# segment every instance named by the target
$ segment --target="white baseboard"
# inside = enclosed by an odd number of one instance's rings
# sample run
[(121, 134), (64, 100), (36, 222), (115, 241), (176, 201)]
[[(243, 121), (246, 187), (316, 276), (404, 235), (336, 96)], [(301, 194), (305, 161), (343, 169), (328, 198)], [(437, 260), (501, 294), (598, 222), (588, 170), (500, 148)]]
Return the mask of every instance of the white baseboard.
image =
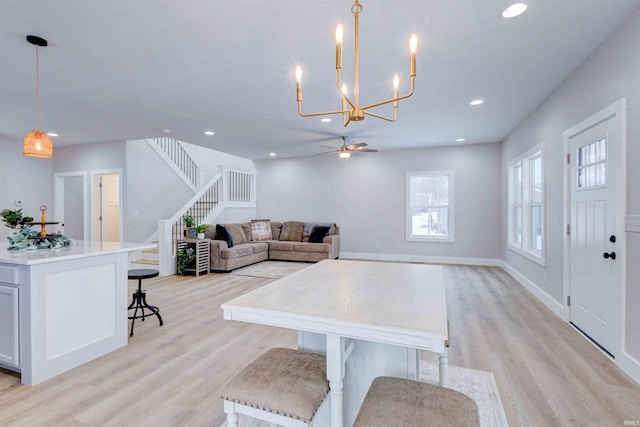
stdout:
[(512, 267), (503, 261), (501, 261), (501, 267), (511, 276), (526, 289), (539, 299), (546, 306), (565, 322), (569, 322), (569, 308), (566, 306), (558, 302), (547, 293), (517, 271)]
[(381, 261), (414, 262), (441, 264), (475, 265), (484, 266), (501, 266), (501, 260), (496, 259), (476, 258), (454, 257), (448, 257), (428, 256), (404, 254), (367, 253), (355, 252), (346, 252), (340, 251), (340, 259), (370, 260)]
[(616, 358), (616, 364), (628, 375), (637, 383), (640, 384), (640, 361), (637, 360), (632, 356), (628, 354), (622, 349), (621, 355)]

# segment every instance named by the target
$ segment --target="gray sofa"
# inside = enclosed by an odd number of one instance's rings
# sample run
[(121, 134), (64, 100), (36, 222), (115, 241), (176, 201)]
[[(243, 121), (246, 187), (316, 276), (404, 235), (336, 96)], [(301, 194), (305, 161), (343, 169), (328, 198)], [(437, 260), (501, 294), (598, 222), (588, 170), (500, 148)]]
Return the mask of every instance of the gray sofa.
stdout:
[[(237, 224), (222, 224), (231, 237), (233, 245), (230, 249), (226, 240), (220, 240), (226, 236), (217, 236), (215, 224), (205, 232), (205, 237), (211, 239), (210, 246), (211, 271), (228, 271), (266, 260), (278, 260), (312, 262), (317, 262), (324, 259), (334, 259), (339, 257), (339, 227), (334, 224), (323, 224), (308, 222), (288, 221), (283, 223), (270, 221), (272, 240), (254, 241), (250, 223)], [(309, 242), (310, 233), (319, 225), (330, 226), (327, 236), (323, 237), (321, 243), (313, 243)]]

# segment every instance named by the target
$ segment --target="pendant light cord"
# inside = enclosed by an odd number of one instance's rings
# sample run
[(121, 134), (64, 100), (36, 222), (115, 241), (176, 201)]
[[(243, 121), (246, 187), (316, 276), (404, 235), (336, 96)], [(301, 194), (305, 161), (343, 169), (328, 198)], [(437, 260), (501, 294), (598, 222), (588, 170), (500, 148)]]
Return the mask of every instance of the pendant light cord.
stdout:
[(39, 63), (38, 46), (36, 43), (36, 115), (37, 129), (40, 129), (39, 118)]

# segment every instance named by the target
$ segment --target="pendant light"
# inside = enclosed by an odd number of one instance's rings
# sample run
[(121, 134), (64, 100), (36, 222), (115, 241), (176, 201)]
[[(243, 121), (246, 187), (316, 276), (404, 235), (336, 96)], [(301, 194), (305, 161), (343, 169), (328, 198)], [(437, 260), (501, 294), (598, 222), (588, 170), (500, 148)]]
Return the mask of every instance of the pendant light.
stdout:
[(32, 35), (28, 35), (26, 38), (28, 42), (36, 46), (36, 120), (37, 128), (28, 133), (24, 139), (23, 154), (27, 156), (39, 158), (52, 158), (52, 142), (48, 135), (44, 131), (40, 130), (39, 99), (39, 81), (38, 70), (39, 66), (38, 57), (38, 47), (45, 47), (49, 44), (45, 39)]

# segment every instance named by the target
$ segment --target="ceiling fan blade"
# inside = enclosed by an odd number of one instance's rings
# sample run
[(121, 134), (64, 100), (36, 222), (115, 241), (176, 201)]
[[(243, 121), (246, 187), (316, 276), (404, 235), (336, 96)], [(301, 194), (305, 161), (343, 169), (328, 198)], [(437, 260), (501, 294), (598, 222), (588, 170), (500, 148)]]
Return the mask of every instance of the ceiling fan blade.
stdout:
[(358, 143), (347, 146), (349, 149), (363, 147), (365, 147), (369, 144), (362, 142), (364, 143)]
[(324, 148), (335, 149), (333, 150), (337, 150), (341, 149), (339, 147), (335, 147), (329, 146), (319, 145), (318, 147)]
[(318, 153), (315, 155), (320, 155), (333, 154), (337, 152), (338, 151), (333, 150), (335, 151), (330, 151), (326, 152)]
[(376, 149), (366, 149), (365, 148), (361, 149), (355, 150), (355, 152), (378, 152), (378, 150)]

